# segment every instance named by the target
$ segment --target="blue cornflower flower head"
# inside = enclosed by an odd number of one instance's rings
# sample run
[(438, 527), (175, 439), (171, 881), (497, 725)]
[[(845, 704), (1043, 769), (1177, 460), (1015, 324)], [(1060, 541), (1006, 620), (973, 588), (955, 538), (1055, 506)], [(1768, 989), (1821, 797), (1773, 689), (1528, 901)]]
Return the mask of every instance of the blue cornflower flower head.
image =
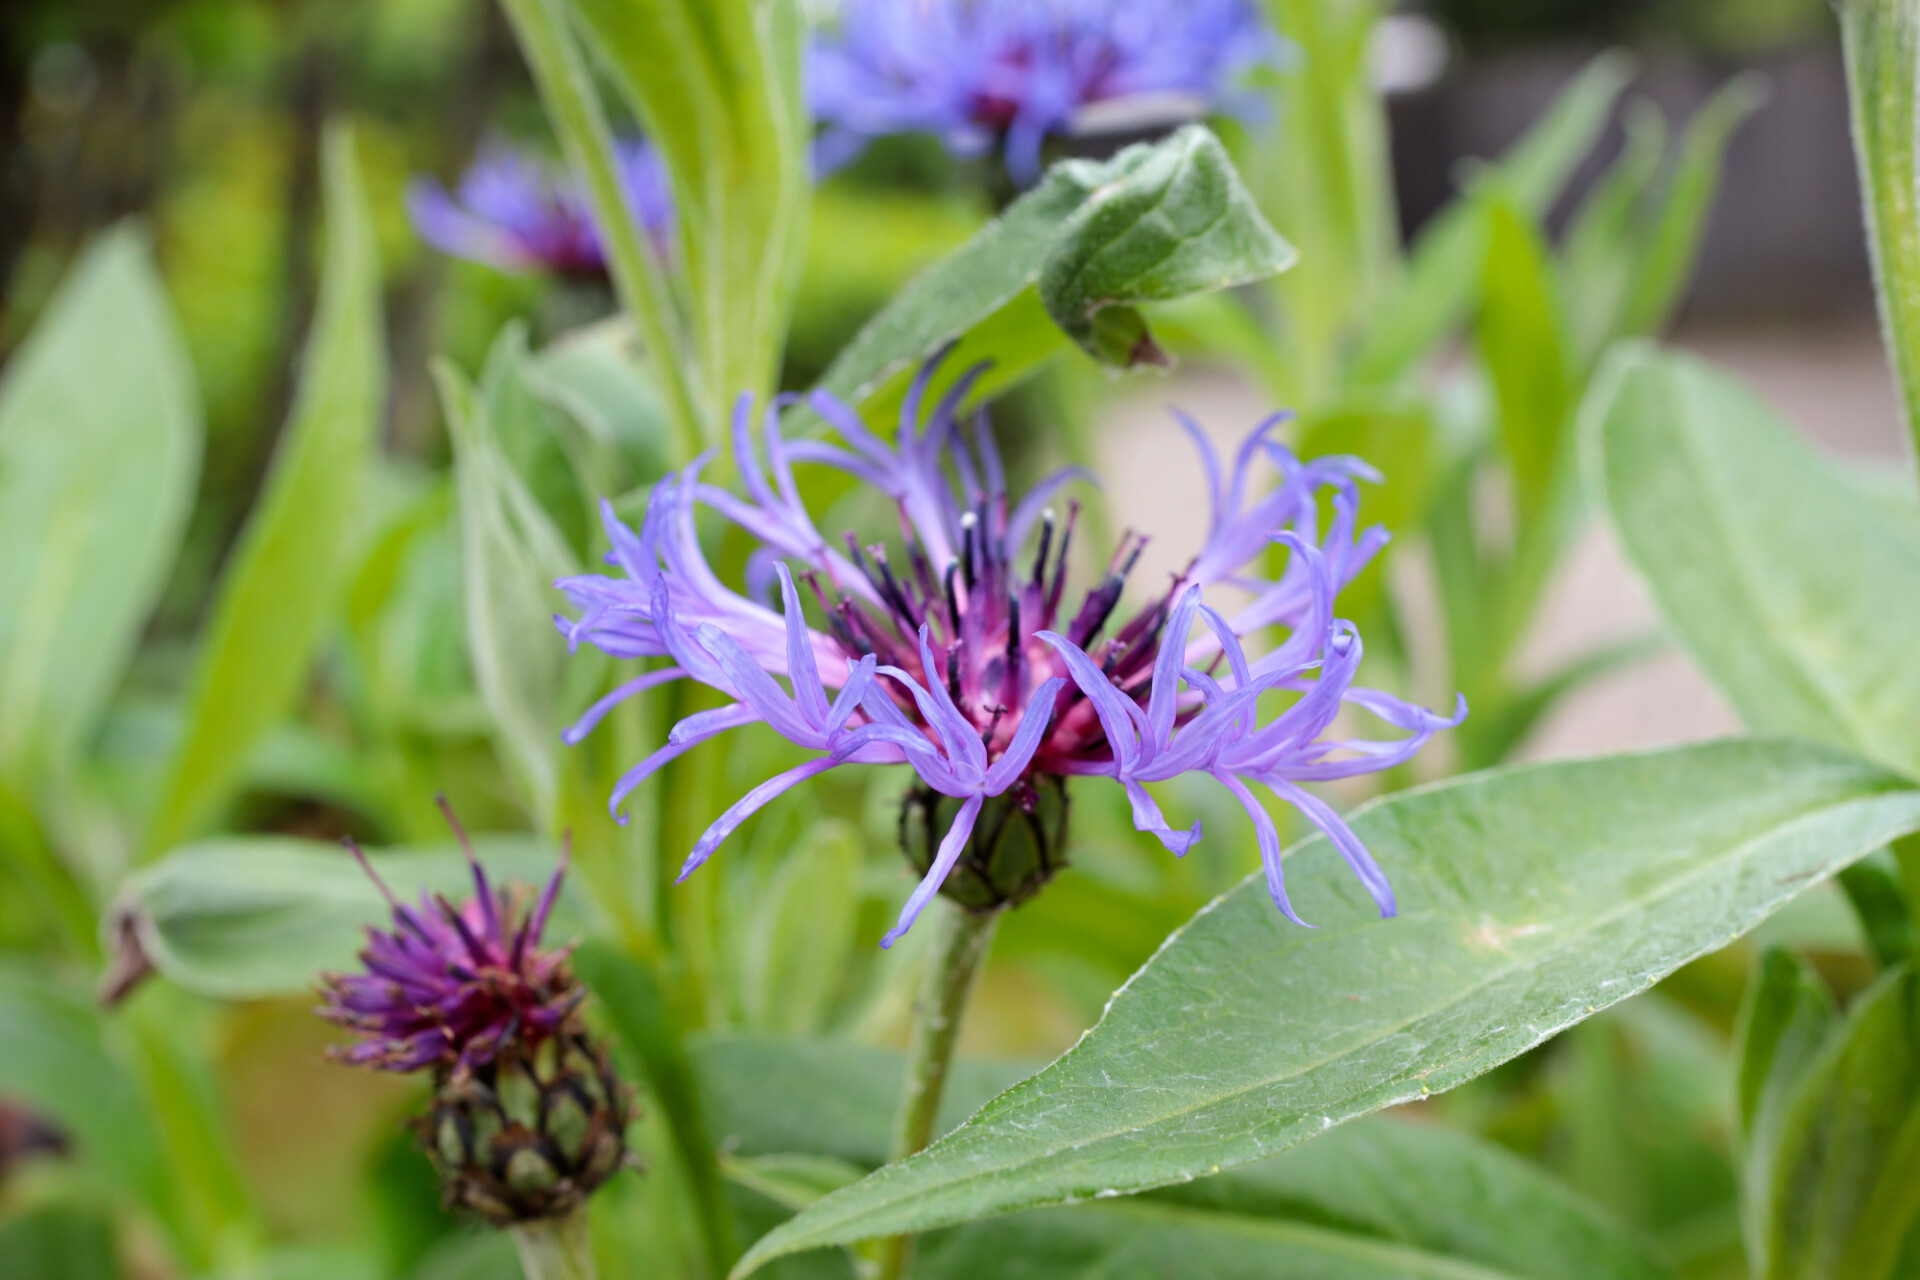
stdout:
[(1072, 130), (1091, 106), (1127, 99), (1163, 99), (1187, 116), (1218, 108), (1241, 114), (1258, 107), (1237, 85), (1248, 69), (1276, 61), (1280, 41), (1262, 22), (1254, 0), (843, 0), (837, 25), (816, 37), (810, 51), (809, 82), (815, 116), (826, 125), (817, 157), (825, 169), (851, 159), (874, 137), (911, 132), (936, 133), (955, 154), (973, 156), (1003, 147), (1009, 174), (1023, 187), (1039, 177), (1043, 139)]
[[(957, 411), (983, 370), (973, 369), (922, 416), (937, 358), (920, 372), (904, 402), (896, 442), (882, 441), (844, 402), (818, 391), (808, 401), (839, 440), (785, 438), (779, 399), (755, 425), (749, 398), (736, 403), (731, 444), (744, 495), (702, 482), (705, 457), (656, 485), (637, 533), (603, 508), (618, 576), (577, 576), (557, 583), (580, 613), (555, 621), (574, 646), (585, 642), (616, 658), (667, 660), (610, 693), (565, 734), (576, 743), (625, 697), (688, 677), (735, 700), (680, 721), (660, 748), (621, 778), (610, 799), (614, 814), (645, 777), (688, 750), (727, 731), (762, 722), (815, 757), (749, 790), (711, 825), (683, 864), (684, 880), (754, 811), (801, 782), (847, 764), (908, 765), (924, 789), (958, 806), (885, 946), (905, 932), (954, 870), (987, 802), (1005, 798), (1031, 814), (1039, 785), (1072, 776), (1110, 777), (1126, 789), (1136, 827), (1182, 855), (1201, 833), (1172, 827), (1145, 785), (1193, 773), (1214, 779), (1244, 806), (1256, 830), (1272, 899), (1290, 919), (1276, 827), (1249, 785), (1263, 785), (1324, 830), (1388, 916), (1395, 902), (1384, 874), (1339, 814), (1301, 785), (1383, 771), (1410, 760), (1437, 731), (1461, 723), (1464, 698), (1449, 718), (1355, 684), (1363, 646), (1353, 625), (1334, 616), (1334, 597), (1387, 543), (1383, 529), (1358, 530), (1358, 480), (1378, 477), (1357, 458), (1298, 459), (1272, 437), (1284, 414), (1260, 423), (1225, 466), (1194, 422), (1181, 416), (1206, 475), (1213, 513), (1204, 546), (1170, 586), (1123, 620), (1122, 591), (1147, 539), (1126, 534), (1095, 584), (1070, 608), (1066, 565), (1080, 507), (1060, 519), (1052, 502), (1081, 469), (1058, 471), (1012, 502), (984, 411), (963, 431)], [(902, 553), (847, 537), (844, 552), (827, 545), (800, 498), (795, 465), (835, 468), (887, 496), (901, 518)], [(706, 507), (759, 540), (744, 593), (721, 582), (702, 554), (695, 532), (695, 508)], [(1357, 707), (1407, 735), (1385, 742), (1329, 736), (1342, 706)], [(1290, 552), (1278, 578), (1260, 579), (1256, 561), (1276, 541)], [(1227, 588), (1240, 599), (1229, 617), (1203, 598)], [(809, 624), (799, 583), (813, 596), (825, 629)], [(1261, 654), (1251, 648), (1275, 627), (1287, 637)], [(1278, 482), (1256, 495), (1256, 471), (1266, 468)], [(1291, 703), (1263, 721), (1268, 694)], [(1321, 532), (1322, 500), (1331, 497), (1332, 517)]]
[[(586, 193), (575, 176), (548, 161), (495, 142), (484, 147), (452, 193), (430, 178), (417, 177), (409, 183), (406, 195), (409, 212), (420, 235), (443, 252), (514, 273), (546, 272), (577, 278), (602, 278), (606, 271), (604, 251)], [(674, 211), (668, 179), (658, 154), (642, 139), (619, 142), (616, 158), (630, 210), (663, 253), (673, 230)]]

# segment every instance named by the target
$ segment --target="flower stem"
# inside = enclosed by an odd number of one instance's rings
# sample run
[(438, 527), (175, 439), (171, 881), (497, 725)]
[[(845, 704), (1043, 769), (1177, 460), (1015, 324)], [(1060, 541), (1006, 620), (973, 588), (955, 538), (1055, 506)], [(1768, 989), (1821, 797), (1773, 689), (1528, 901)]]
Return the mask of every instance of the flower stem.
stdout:
[[(934, 949), (914, 1011), (914, 1024), (908, 1055), (908, 1069), (896, 1117), (890, 1159), (897, 1162), (923, 1150), (932, 1141), (963, 1016), (992, 941), (1000, 910), (974, 912), (944, 898), (936, 899)], [(909, 1263), (915, 1237), (909, 1234), (892, 1237), (880, 1243), (877, 1280), (901, 1280)]]
[(526, 1280), (598, 1280), (592, 1254), (588, 1218), (583, 1208), (561, 1218), (536, 1220), (517, 1224), (511, 1229)]

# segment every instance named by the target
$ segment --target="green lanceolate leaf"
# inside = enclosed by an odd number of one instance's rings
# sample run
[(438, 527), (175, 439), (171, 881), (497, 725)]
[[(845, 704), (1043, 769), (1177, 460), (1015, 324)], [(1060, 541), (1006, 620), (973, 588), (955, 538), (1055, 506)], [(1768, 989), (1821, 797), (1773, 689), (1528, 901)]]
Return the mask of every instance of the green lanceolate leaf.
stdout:
[(1100, 1024), (1054, 1066), (998, 1098), (929, 1150), (824, 1199), (749, 1251), (752, 1264), (800, 1249), (937, 1226), (1022, 1208), (1138, 1191), (1246, 1164), (1295, 1145), (1345, 1120), (1469, 1080), (1746, 931), (1801, 890), (1920, 823), (1920, 788), (1853, 757), (1807, 743), (1733, 741), (1630, 756), (1490, 771), (1376, 802), (1355, 814), (1352, 825), (1396, 884), (1400, 918), (1386, 921), (1321, 836), (1297, 846), (1288, 864), (1291, 898), (1312, 931), (1286, 923), (1257, 875), (1201, 911), (1111, 1001)]
[[(1471, 196), (1454, 202), (1421, 231), (1414, 244), (1402, 276), (1374, 310), (1375, 322), (1362, 338), (1349, 363), (1348, 378), (1359, 385), (1394, 381), (1469, 314), (1486, 255), (1487, 205)], [(1543, 218), (1582, 158), (1595, 144), (1631, 74), (1631, 61), (1623, 55), (1609, 52), (1595, 59), (1501, 161), (1496, 178), (1503, 192), (1531, 217)]]
[(193, 495), (204, 433), (191, 367), (151, 258), (139, 234), (123, 227), (92, 245), (8, 366), (0, 386), (0, 770), (17, 788), (43, 764), (65, 762), (87, 744), (172, 565)]
[(1916, 927), (1902, 882), (1901, 868), (1890, 851), (1888, 856), (1865, 859), (1852, 865), (1838, 879), (1860, 924), (1874, 958), (1883, 967), (1891, 967), (1920, 953), (1920, 932)]
[(1920, 977), (1902, 965), (1887, 972), (1857, 1003), (1791, 1092), (1783, 1110), (1770, 1156), (1759, 1171), (1768, 1177), (1753, 1193), (1764, 1198), (1754, 1273), (1769, 1280), (1878, 1280), (1911, 1272), (1897, 1268), (1920, 1213), (1920, 1184), (1913, 1172), (1920, 1157)]
[[(800, 1154), (830, 1158), (869, 1169), (885, 1161), (890, 1145), (895, 1108), (905, 1068), (903, 1054), (844, 1041), (759, 1035), (705, 1035), (692, 1038), (687, 1048), (701, 1081), (709, 1131), (731, 1152), (746, 1157)], [(960, 1058), (955, 1061), (935, 1130), (943, 1134), (957, 1126), (984, 1103), (1031, 1072), (1027, 1065)]]
[(1920, 93), (1920, 7), (1907, 0), (1839, 0), (1839, 10), (1850, 94), (1852, 125), (1886, 344), (1902, 388), (1906, 422), (1920, 451), (1920, 187), (1919, 127), (1915, 110), (1916, 93)]
[(1626, 335), (1651, 335), (1664, 328), (1681, 298), (1692, 272), (1709, 213), (1719, 190), (1722, 165), (1727, 145), (1741, 124), (1766, 101), (1766, 82), (1757, 72), (1733, 77), (1701, 107), (1688, 126), (1659, 208), (1651, 214), (1643, 242), (1639, 245), (1623, 303), (1619, 332)]
[(1488, 214), (1488, 241), (1478, 333), (1480, 353), (1489, 373), (1497, 402), (1501, 436), (1510, 466), (1522, 527), (1532, 531), (1546, 510), (1560, 472), (1563, 438), (1574, 395), (1574, 374), (1552, 261), (1538, 232), (1512, 204), (1495, 201)]
[(1594, 185), (1573, 214), (1562, 241), (1561, 260), (1570, 323), (1583, 366), (1589, 366), (1618, 334), (1627, 294), (1631, 290), (1646, 203), (1667, 153), (1668, 123), (1657, 106), (1641, 98), (1626, 103), (1620, 116), (1625, 140), (1620, 155)]
[(604, 944), (589, 941), (575, 954), (579, 975), (596, 996), (603, 1015), (639, 1063), (650, 1090), (663, 1112), (696, 1209), (707, 1254), (716, 1275), (722, 1274), (739, 1255), (716, 1159), (717, 1147), (709, 1137), (696, 1073), (687, 1055), (684, 1039), (654, 970)]
[[(1649, 1280), (1667, 1275), (1628, 1233), (1537, 1170), (1479, 1140), (1433, 1127), (1372, 1118), (1260, 1164), (1125, 1201), (1045, 1211), (929, 1236), (915, 1264), (915, 1275), (957, 1278), (1021, 1273), (1054, 1276), (1271, 1276), (1277, 1251), (1285, 1251), (1287, 1275), (1494, 1278), (1550, 1275), (1559, 1280)], [(714, 1117), (713, 1130), (743, 1162), (748, 1185), (767, 1182), (769, 1173), (807, 1174), (803, 1159), (823, 1169), (865, 1169), (885, 1158), (902, 1056), (837, 1042), (717, 1037), (695, 1042), (694, 1054)], [(963, 1061), (943, 1110), (944, 1131), (1021, 1073), (1011, 1065)], [(807, 1190), (789, 1175), (784, 1190)]]
[(377, 443), (385, 383), (379, 274), (372, 223), (355, 160), (351, 133), (335, 129), (327, 138), (324, 155), (327, 241), (317, 309), (305, 350), (298, 394), (260, 497), (224, 572), (200, 647), (186, 727), (146, 837), (150, 857), (194, 833), (228, 796), (250, 751), (295, 701), (334, 617), (362, 513), (359, 499)]
[(1282, 400), (1312, 410), (1333, 392), (1342, 345), (1372, 309), (1399, 262), (1400, 243), (1386, 105), (1374, 88), (1371, 52), (1383, 4), (1376, 0), (1329, 4), (1321, 0), (1268, 0), (1264, 7), (1274, 28), (1299, 51), (1272, 80), (1269, 95), (1282, 140), (1273, 144), (1256, 130), (1242, 167), (1265, 212), (1301, 247), (1301, 265), (1278, 280), (1274, 292), (1284, 309), (1284, 325), (1263, 343), (1272, 362), (1281, 347), (1277, 372), (1290, 383)]
[(647, 348), (669, 412), (665, 422), (679, 454), (689, 457), (702, 440), (702, 414), (684, 364), (691, 364), (688, 342), (664, 268), (632, 213), (612, 130), (595, 78), (571, 31), (566, 0), (500, 0), (524, 55), (551, 125), (572, 167), (580, 174), (605, 246), (608, 274)]
[[(262, 836), (211, 840), (182, 847), (127, 880), (111, 911), (117, 934), (137, 945), (140, 955), (164, 976), (192, 992), (229, 1000), (311, 992), (321, 972), (349, 970), (366, 926), (384, 923), (390, 911), (378, 888), (345, 850), (329, 842)], [(472, 893), (471, 873), (457, 847), (435, 847), (370, 854), (376, 870), (402, 901), (412, 902), (425, 890), (458, 900)], [(523, 837), (479, 837), (475, 846), (494, 884), (542, 885), (553, 874), (554, 854)], [(564, 942), (581, 928), (581, 903), (568, 886), (549, 932), (549, 941)]]
[(166, 1201), (166, 1176), (160, 1154), (160, 1138), (147, 1112), (139, 1088), (110, 1042), (105, 1017), (87, 993), (72, 990), (46, 973), (10, 963), (0, 969), (0, 1096), (50, 1122), (66, 1137), (76, 1166), (87, 1179), (137, 1202), (157, 1206)]
[(116, 1257), (112, 1224), (104, 1215), (76, 1208), (56, 1206), (33, 1211), (0, 1224), (0, 1257), (6, 1258), (10, 1280), (119, 1280), (123, 1272)]
[[(771, 393), (802, 260), (810, 199), (810, 123), (800, 93), (801, 46), (805, 25), (798, 0), (571, 0), (671, 174), (687, 288), (688, 320), (707, 389), (705, 413), (724, 413), (739, 392)], [(708, 431), (718, 436), (717, 418)]]
[(832, 1000), (844, 981), (856, 942), (862, 893), (862, 847), (857, 830), (846, 822), (827, 820), (815, 823), (780, 861), (754, 910), (753, 923), (742, 954), (742, 1002), (750, 1025), (795, 1034), (806, 1034), (823, 1028)]
[(1868, 498), (1831, 462), (1821, 457), (1749, 392), (1697, 360), (1634, 346), (1610, 360), (1581, 411), (1590, 468), (1629, 557), (1649, 585), (1667, 623), (1749, 724), (1762, 732), (1788, 732), (1840, 744), (1920, 778), (1920, 520)]
[(1756, 979), (1750, 983), (1740, 1021), (1736, 1061), (1736, 1116), (1743, 1161), (1741, 1184), (1743, 1226), (1749, 1259), (1763, 1258), (1767, 1250), (1769, 1204), (1781, 1129), (1788, 1107), (1839, 1018), (1833, 997), (1818, 973), (1790, 952), (1770, 947), (1761, 957)]
[(477, 682), (493, 720), (497, 746), (524, 786), (531, 812), (542, 826), (553, 821), (559, 788), (560, 708), (568, 667), (566, 647), (552, 630), (551, 616), (561, 600), (552, 583), (578, 571), (578, 563), (561, 532), (511, 464), (501, 442), (509, 427), (504, 415), (537, 407), (525, 385), (528, 370), (511, 331), (495, 346), (478, 389), (445, 363), (435, 369), (454, 446), (468, 645)]
[(1121, 367), (1160, 356), (1135, 305), (1224, 288), (1279, 273), (1291, 265), (1295, 253), (1261, 218), (1217, 139), (1202, 126), (1191, 126), (1158, 143), (1128, 148), (1108, 162), (1072, 161), (1055, 166), (1041, 183), (955, 253), (917, 278), (849, 344), (821, 381), (821, 387), (877, 416), (890, 415), (918, 363), (948, 342), (962, 340), (943, 372), (947, 382), (983, 359), (995, 361), (977, 395), (1015, 382), (1061, 349), (1056, 324), (1095, 357)]

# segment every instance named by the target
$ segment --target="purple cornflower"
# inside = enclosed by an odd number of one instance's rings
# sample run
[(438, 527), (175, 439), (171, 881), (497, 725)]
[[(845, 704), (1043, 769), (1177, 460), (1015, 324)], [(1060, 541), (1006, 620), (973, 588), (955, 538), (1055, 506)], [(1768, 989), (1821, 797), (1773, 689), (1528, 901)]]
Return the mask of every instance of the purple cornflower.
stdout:
[[(846, 763), (908, 764), (927, 789), (962, 802), (928, 870), (883, 945), (904, 934), (956, 864), (987, 799), (1005, 796), (1030, 807), (1035, 775), (1113, 777), (1127, 789), (1136, 825), (1182, 855), (1201, 831), (1173, 829), (1144, 785), (1191, 772), (1213, 777), (1242, 803), (1255, 825), (1272, 898), (1289, 919), (1276, 827), (1247, 784), (1261, 783), (1324, 830), (1388, 916), (1395, 904), (1385, 876), (1340, 816), (1299, 784), (1372, 773), (1408, 761), (1436, 731), (1461, 722), (1464, 698), (1449, 719), (1353, 683), (1363, 650), (1356, 630), (1333, 615), (1334, 597), (1388, 541), (1383, 529), (1357, 530), (1357, 480), (1378, 478), (1357, 458), (1298, 459), (1271, 437), (1283, 414), (1259, 424), (1226, 469), (1196, 424), (1181, 416), (1205, 469), (1213, 513), (1206, 544), (1167, 589), (1122, 622), (1116, 610), (1146, 538), (1124, 535), (1097, 584), (1068, 609), (1065, 575), (1079, 504), (1061, 521), (1050, 502), (1079, 469), (1057, 472), (1012, 504), (984, 412), (975, 415), (969, 445), (956, 413), (982, 370), (968, 372), (921, 418), (937, 357), (921, 371), (904, 402), (896, 444), (881, 441), (849, 406), (820, 391), (808, 401), (842, 443), (784, 438), (778, 400), (764, 413), (756, 445), (749, 397), (736, 403), (732, 445), (745, 497), (701, 482), (705, 457), (656, 486), (638, 534), (603, 508), (619, 577), (580, 576), (557, 583), (581, 614), (555, 620), (574, 645), (584, 640), (616, 658), (669, 658), (596, 703), (565, 737), (576, 743), (619, 701), (672, 679), (693, 678), (737, 700), (687, 718), (615, 787), (613, 812), (650, 773), (697, 744), (731, 729), (762, 721), (817, 756), (753, 788), (711, 825), (684, 863), (683, 880), (748, 816), (793, 785)], [(899, 511), (902, 553), (847, 537), (844, 555), (825, 544), (798, 495), (794, 464), (835, 467), (887, 495)], [(695, 505), (712, 509), (762, 542), (749, 576), (778, 590), (779, 612), (722, 584), (705, 561), (695, 535)], [(1410, 736), (1387, 742), (1326, 737), (1343, 703), (1361, 708)], [(1272, 541), (1289, 547), (1288, 565), (1275, 581), (1256, 577), (1254, 564)], [(1227, 586), (1249, 597), (1229, 618), (1201, 601), (1204, 590)], [(1248, 638), (1277, 624), (1291, 633), (1268, 653), (1249, 654)], [(808, 624), (791, 561), (827, 626)], [(1298, 697), (1263, 723), (1261, 698), (1278, 692)], [(1253, 472), (1264, 461), (1278, 473), (1276, 486), (1256, 496)], [(1330, 489), (1334, 516), (1320, 534), (1320, 494)]]
[(402, 1073), (434, 1068), (459, 1080), (486, 1066), (510, 1047), (534, 1046), (563, 1032), (582, 998), (567, 969), (565, 951), (542, 951), (540, 941), (566, 870), (566, 853), (530, 912), (522, 914), (524, 903), (491, 885), (464, 831), (441, 801), (471, 867), (476, 896), (457, 908), (442, 896), (423, 895), (415, 907), (398, 901), (353, 841), (346, 844), (392, 906), (392, 930), (368, 929), (368, 946), (359, 954), (364, 973), (324, 976), (321, 1016), (362, 1036), (361, 1041), (335, 1055), (343, 1061)]
[(819, 152), (824, 168), (851, 159), (873, 137), (906, 132), (936, 133), (955, 154), (976, 155), (1003, 146), (1009, 173), (1022, 186), (1038, 178), (1044, 137), (1068, 131), (1089, 105), (1126, 98), (1177, 99), (1185, 113), (1242, 106), (1233, 85), (1252, 66), (1273, 60), (1278, 41), (1262, 22), (1253, 0), (845, 0), (835, 32), (814, 39), (808, 79), (816, 117), (826, 124)]
[[(496, 143), (484, 147), (451, 195), (433, 179), (415, 178), (408, 186), (406, 203), (421, 237), (444, 252), (515, 273), (549, 272), (577, 278), (597, 278), (605, 275), (605, 258), (588, 199), (575, 177), (547, 161)], [(673, 227), (673, 206), (667, 178), (659, 157), (646, 142), (636, 139), (618, 143), (616, 158), (631, 212), (663, 252)]]

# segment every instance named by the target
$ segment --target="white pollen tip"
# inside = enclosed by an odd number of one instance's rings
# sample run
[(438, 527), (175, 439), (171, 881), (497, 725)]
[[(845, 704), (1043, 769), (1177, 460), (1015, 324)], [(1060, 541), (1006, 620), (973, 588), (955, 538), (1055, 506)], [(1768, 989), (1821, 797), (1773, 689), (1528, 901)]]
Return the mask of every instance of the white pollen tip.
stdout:
[(960, 523), (963, 529), (970, 529), (976, 526), (978, 522), (977, 515), (973, 512), (969, 511), (962, 514)]

